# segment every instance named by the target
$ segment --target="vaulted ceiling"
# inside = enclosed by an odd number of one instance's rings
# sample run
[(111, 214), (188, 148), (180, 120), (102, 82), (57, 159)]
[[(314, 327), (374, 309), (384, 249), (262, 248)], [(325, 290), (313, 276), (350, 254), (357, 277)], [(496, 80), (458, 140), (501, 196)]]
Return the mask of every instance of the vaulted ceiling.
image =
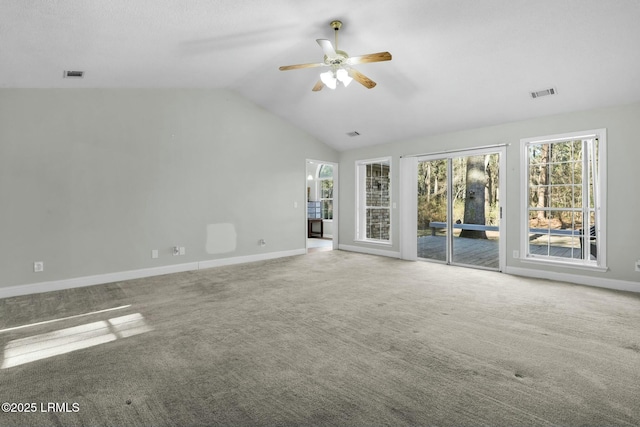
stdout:
[[(0, 12), (0, 88), (225, 88), (233, 90), (339, 150), (559, 113), (640, 101), (640, 1), (634, 0), (160, 0), (3, 0)], [(311, 91), (323, 68), (279, 71), (278, 66), (323, 61), (323, 54), (315, 39), (334, 39), (330, 21), (341, 19), (340, 48), (352, 55), (389, 51), (393, 56), (392, 61), (358, 65), (357, 69), (378, 83), (372, 90), (356, 83), (332, 90)], [(554, 87), (558, 94), (532, 99), (530, 92)], [(84, 70), (82, 79), (63, 78), (63, 70)], [(355, 130), (360, 136), (347, 136)]]

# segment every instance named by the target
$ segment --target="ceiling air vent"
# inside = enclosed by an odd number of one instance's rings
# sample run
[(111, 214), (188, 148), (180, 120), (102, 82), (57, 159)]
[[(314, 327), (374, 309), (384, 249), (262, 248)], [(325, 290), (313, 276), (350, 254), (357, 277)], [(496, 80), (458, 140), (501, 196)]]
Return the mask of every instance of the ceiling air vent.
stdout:
[(353, 132), (348, 132), (347, 135), (351, 137), (355, 137), (360, 135), (360, 133), (356, 131), (351, 131)]
[(531, 97), (534, 99), (540, 97), (551, 95), (555, 95), (557, 92), (554, 88), (550, 88), (548, 89), (532, 92), (530, 92)]
[(63, 77), (66, 78), (82, 78), (84, 75), (84, 71), (64, 71)]

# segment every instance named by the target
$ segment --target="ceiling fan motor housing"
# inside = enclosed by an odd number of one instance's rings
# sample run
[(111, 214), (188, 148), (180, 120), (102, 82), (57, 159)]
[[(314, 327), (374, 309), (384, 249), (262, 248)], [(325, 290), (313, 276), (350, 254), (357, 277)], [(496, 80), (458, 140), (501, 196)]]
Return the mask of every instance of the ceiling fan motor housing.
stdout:
[(336, 50), (337, 56), (332, 58), (329, 58), (329, 57), (325, 55), (325, 62), (327, 65), (340, 66), (341, 66), (346, 63), (346, 61), (349, 57), (347, 53), (341, 50)]

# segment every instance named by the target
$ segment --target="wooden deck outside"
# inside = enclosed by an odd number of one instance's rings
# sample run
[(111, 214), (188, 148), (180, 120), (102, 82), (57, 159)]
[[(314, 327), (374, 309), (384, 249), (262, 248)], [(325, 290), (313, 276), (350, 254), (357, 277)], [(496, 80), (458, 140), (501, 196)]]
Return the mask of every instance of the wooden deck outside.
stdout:
[[(452, 263), (479, 266), (494, 269), (499, 269), (499, 241), (496, 239), (476, 239), (454, 237), (453, 242), (453, 258)], [(430, 236), (431, 235), (417, 238), (417, 254), (418, 258), (422, 258), (442, 261), (446, 261), (446, 236), (442, 235)], [(572, 247), (556, 246), (549, 246), (549, 255), (558, 257), (569, 258), (580, 258), (580, 248), (574, 248), (572, 253)], [(547, 255), (547, 246), (531, 246), (535, 253)]]

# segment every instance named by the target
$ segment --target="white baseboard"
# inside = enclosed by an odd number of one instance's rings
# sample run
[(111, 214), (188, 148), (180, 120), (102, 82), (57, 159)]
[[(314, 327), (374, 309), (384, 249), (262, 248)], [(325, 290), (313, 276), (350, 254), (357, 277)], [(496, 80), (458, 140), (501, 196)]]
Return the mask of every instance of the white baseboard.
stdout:
[(127, 271), (120, 272), (43, 282), (0, 288), (0, 299), (23, 295), (27, 295), (76, 288), (116, 282), (195, 270), (220, 266), (237, 264), (285, 257), (306, 254), (306, 249), (276, 252), (254, 255), (186, 263)]
[(561, 281), (577, 284), (617, 290), (635, 292), (640, 292), (640, 283), (628, 281), (585, 276), (541, 270), (512, 267), (507, 266), (503, 272), (514, 275)]
[[(513, 275), (553, 280), (588, 286), (640, 293), (640, 282), (636, 282), (577, 275), (564, 273), (559, 273), (543, 270), (538, 270), (506, 266), (504, 273)], [(400, 258), (400, 253), (398, 252), (348, 245), (339, 245), (339, 249), (342, 250), (368, 254), (386, 256), (396, 258)]]
[(296, 249), (298, 250), (284, 251), (253, 255), (237, 257), (217, 259), (198, 262), (198, 269), (202, 269), (218, 267), (222, 266), (239, 264), (272, 259), (306, 254), (306, 249)]
[(367, 254), (385, 256), (395, 258), (400, 258), (400, 252), (378, 249), (371, 248), (358, 246), (348, 245), (344, 245), (340, 244), (338, 249), (347, 251), (363, 253)]
[[(292, 250), (245, 256), (210, 260), (112, 273), (22, 285), (0, 288), (0, 299), (16, 296), (33, 294), (109, 283), (195, 270), (280, 258), (306, 254), (306, 249)], [(507, 274), (561, 281), (590, 286), (640, 293), (640, 283), (627, 281), (569, 274), (507, 266), (504, 272)], [(400, 258), (400, 252), (349, 245), (339, 245), (340, 250), (391, 257)]]
[(127, 271), (88, 276), (29, 284), (0, 288), (0, 299), (16, 296), (48, 292), (82, 287), (128, 280), (161, 275), (194, 270), (198, 268), (198, 263), (187, 263), (185, 264), (180, 264)]

